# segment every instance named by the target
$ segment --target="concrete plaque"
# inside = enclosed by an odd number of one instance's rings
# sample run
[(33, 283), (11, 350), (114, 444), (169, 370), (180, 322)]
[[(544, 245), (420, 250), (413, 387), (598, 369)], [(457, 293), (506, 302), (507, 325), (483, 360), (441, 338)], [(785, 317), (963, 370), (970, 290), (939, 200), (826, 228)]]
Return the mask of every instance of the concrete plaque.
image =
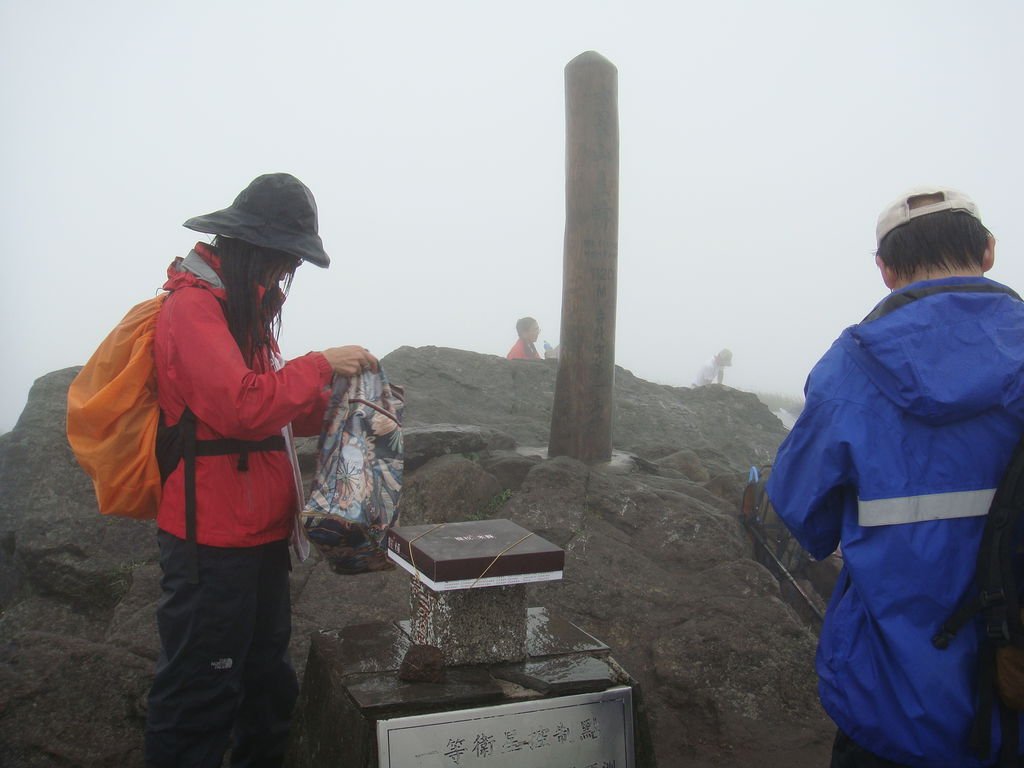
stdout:
[(480, 708), (380, 720), (377, 727), (380, 768), (613, 768), (634, 768), (634, 738), (631, 688), (617, 687), (605, 691), (521, 702)]

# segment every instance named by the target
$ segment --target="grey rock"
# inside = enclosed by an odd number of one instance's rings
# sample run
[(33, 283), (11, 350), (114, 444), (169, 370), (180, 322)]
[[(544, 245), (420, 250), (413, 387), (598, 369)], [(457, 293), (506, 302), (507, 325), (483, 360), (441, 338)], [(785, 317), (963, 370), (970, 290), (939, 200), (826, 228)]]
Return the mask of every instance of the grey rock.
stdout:
[[(409, 456), (401, 519), (408, 523), (504, 516), (567, 550), (564, 580), (528, 587), (528, 605), (546, 607), (608, 644), (615, 658), (643, 686), (661, 766), (753, 766), (781, 764), (802, 768), (826, 763), (833, 728), (816, 703), (813, 669), (814, 635), (786, 603), (775, 579), (755, 561), (734, 514), (748, 467), (769, 461), (786, 431), (754, 396), (724, 387), (693, 390), (654, 385), (617, 368), (614, 432), (616, 462), (590, 467), (568, 458), (545, 459), (557, 360), (532, 365), (458, 350), (404, 347), (383, 360), (392, 380), (407, 387), (406, 431)], [(153, 523), (103, 518), (97, 512), (90, 481), (77, 466), (65, 442), (66, 389), (77, 369), (65, 369), (37, 380), (17, 426), (0, 440), (0, 764), (14, 768), (55, 768), (66, 765), (141, 768), (144, 703), (158, 648), (154, 614), (161, 592)], [(388, 624), (408, 618), (409, 576), (400, 569), (351, 577), (338, 576), (317, 555), (294, 567), (292, 656), (301, 677), (312, 633), (375, 622)], [(307, 484), (316, 460), (316, 438), (298, 441)]]
[(480, 466), (496, 478), (500, 487), (512, 491), (518, 491), (530, 470), (541, 461), (541, 457), (536, 455), (525, 455), (521, 453), (509, 451), (489, 451), (478, 459)]
[(683, 449), (657, 460), (657, 465), (663, 468), (674, 469), (690, 480), (698, 482), (703, 482), (710, 479), (710, 474), (694, 451), (690, 449)]
[(155, 557), (154, 523), (100, 516), (90, 481), (75, 461), (66, 440), (66, 391), (78, 368), (70, 368), (46, 375), (35, 382), (26, 407), (0, 456), (0, 540), (15, 543), (2, 548), (5, 565), (0, 570), (13, 574), (13, 581), (0, 588), (0, 594), (16, 594), (24, 582), (30, 585), (31, 592), (66, 602), (81, 611), (108, 615), (126, 591), (125, 569)]
[(4, 766), (142, 766), (141, 732), (145, 716), (144, 702), (153, 664), (122, 649), (71, 636), (64, 632), (25, 632), (4, 643), (0, 652), (0, 740)]
[(515, 439), (497, 429), (459, 424), (436, 424), (427, 426), (415, 426), (403, 427), (403, 439), (405, 452), (404, 465), (406, 471), (415, 470), (431, 459), (452, 454), (477, 454), (490, 450), (510, 449), (516, 447)]
[[(511, 435), (520, 446), (547, 446), (558, 360), (529, 363), (439, 347), (401, 347), (383, 358), (382, 364), (394, 382), (414, 385), (407, 388), (406, 426), (452, 423), (494, 428)], [(685, 388), (661, 385), (641, 380), (625, 369), (616, 366), (612, 447), (654, 460), (688, 447), (703, 457), (706, 451), (714, 452), (734, 468), (767, 462), (787, 432), (780, 421), (752, 394), (726, 387)]]
[(477, 463), (460, 455), (447, 455), (432, 460), (418, 470), (407, 475), (403, 484), (400, 512), (400, 524), (405, 525), (415, 525), (428, 523), (439, 523), (493, 517), (501, 498), (502, 490), (497, 480)]

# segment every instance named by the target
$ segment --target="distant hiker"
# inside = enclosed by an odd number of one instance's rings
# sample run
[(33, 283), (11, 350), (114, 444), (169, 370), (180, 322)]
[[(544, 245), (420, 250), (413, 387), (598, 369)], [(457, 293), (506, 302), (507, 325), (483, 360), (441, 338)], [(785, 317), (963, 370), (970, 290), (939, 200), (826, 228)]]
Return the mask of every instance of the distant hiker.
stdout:
[[(1020, 729), (1020, 714), (995, 707), (977, 733), (983, 745), (970, 739), (978, 700), (979, 646), (986, 633), (983, 621), (974, 618), (941, 650), (932, 639), (973, 588), (980, 541), (992, 497), (1024, 427), (1024, 305), (1012, 290), (982, 276), (993, 266), (995, 242), (970, 198), (949, 188), (927, 187), (908, 192), (883, 210), (876, 225), (877, 265), (890, 294), (862, 322), (845, 330), (808, 376), (804, 409), (780, 448), (767, 488), (772, 504), (803, 546), (817, 559), (826, 558), (841, 542), (845, 565), (834, 590), (820, 636), (816, 662), (822, 706), (838, 726), (831, 766), (945, 766), (963, 768), (993, 765), (1006, 732)], [(1018, 765), (1018, 738), (1009, 736), (1001, 765)]]
[[(156, 612), (161, 648), (148, 705), (144, 750), (147, 767), (218, 768), (233, 736), (231, 765), (281, 766), (299, 685), (287, 652), (291, 629), (288, 543), (301, 504), (289, 424), (298, 435), (319, 434), (333, 374), (348, 376), (377, 367), (377, 359), (361, 346), (347, 346), (313, 352), (286, 362), (280, 359), (276, 338), (284, 302), (296, 269), (305, 261), (326, 269), (330, 262), (319, 236), (316, 204), (310, 190), (292, 175), (278, 173), (256, 177), (228, 208), (186, 221), (184, 227), (216, 236), (211, 246), (201, 243), (170, 265), (165, 289), (170, 291), (158, 315), (154, 346), (159, 405), (165, 425), (184, 424), (185, 457), (165, 480), (157, 518), (163, 593)], [(189, 430), (198, 455), (189, 461)]]
[(695, 387), (701, 387), (710, 385), (714, 383), (722, 385), (724, 376), (724, 368), (732, 366), (732, 352), (728, 349), (722, 349), (705, 365), (700, 370), (697, 375), (693, 385)]
[(517, 321), (516, 328), (519, 338), (507, 354), (507, 358), (511, 360), (538, 360), (543, 359), (536, 348), (535, 344), (539, 336), (540, 328), (536, 320), (531, 317), (523, 317)]

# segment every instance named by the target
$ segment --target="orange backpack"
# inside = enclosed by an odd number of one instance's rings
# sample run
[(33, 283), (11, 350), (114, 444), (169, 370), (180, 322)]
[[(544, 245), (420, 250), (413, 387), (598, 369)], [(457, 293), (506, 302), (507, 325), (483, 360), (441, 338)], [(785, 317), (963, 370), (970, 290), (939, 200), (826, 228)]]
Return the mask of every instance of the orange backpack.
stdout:
[(156, 377), (153, 349), (156, 320), (167, 294), (162, 293), (133, 307), (101, 344), (71, 384), (68, 392), (67, 425), (68, 441), (77, 460), (93, 481), (100, 513), (140, 519), (156, 519), (162, 485), (156, 447), (160, 415), (156, 392)]

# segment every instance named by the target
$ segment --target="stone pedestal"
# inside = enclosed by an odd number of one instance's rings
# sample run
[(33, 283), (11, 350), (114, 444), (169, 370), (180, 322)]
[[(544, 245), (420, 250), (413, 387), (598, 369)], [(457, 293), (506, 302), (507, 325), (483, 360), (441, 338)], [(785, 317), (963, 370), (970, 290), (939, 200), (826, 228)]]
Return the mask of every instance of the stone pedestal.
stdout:
[(524, 660), (527, 654), (526, 641), (527, 608), (526, 588), (523, 584), (441, 592), (431, 590), (414, 576), (410, 579), (411, 635), (414, 643), (436, 646), (441, 650), (446, 666)]
[[(478, 742), (456, 731), (441, 733), (441, 745), (422, 757), (420, 764), (463, 768), (467, 766), (548, 765), (545, 755), (558, 755), (559, 739), (576, 740), (576, 744), (591, 746), (587, 739), (611, 738), (610, 722), (600, 717), (564, 717), (580, 699), (607, 699), (625, 689), (632, 699), (626, 729), (632, 736), (631, 756), (616, 763), (616, 768), (652, 768), (655, 764), (643, 701), (638, 684), (613, 660), (606, 645), (543, 608), (530, 608), (527, 615), (526, 657), (521, 661), (448, 667), (444, 683), (404, 682), (396, 675), (411, 640), (411, 622), (358, 625), (314, 634), (294, 720), (286, 765), (290, 768), (382, 768), (377, 731), (386, 731), (389, 724), (409, 724), (409, 728), (396, 731), (407, 735), (413, 727), (428, 731), (438, 719), (447, 723), (446, 716), (463, 723), (491, 721), (505, 725), (490, 728), (471, 726), (482, 738)], [(411, 764), (386, 741), (384, 759), (388, 768)], [(518, 734), (514, 726), (523, 723)]]

